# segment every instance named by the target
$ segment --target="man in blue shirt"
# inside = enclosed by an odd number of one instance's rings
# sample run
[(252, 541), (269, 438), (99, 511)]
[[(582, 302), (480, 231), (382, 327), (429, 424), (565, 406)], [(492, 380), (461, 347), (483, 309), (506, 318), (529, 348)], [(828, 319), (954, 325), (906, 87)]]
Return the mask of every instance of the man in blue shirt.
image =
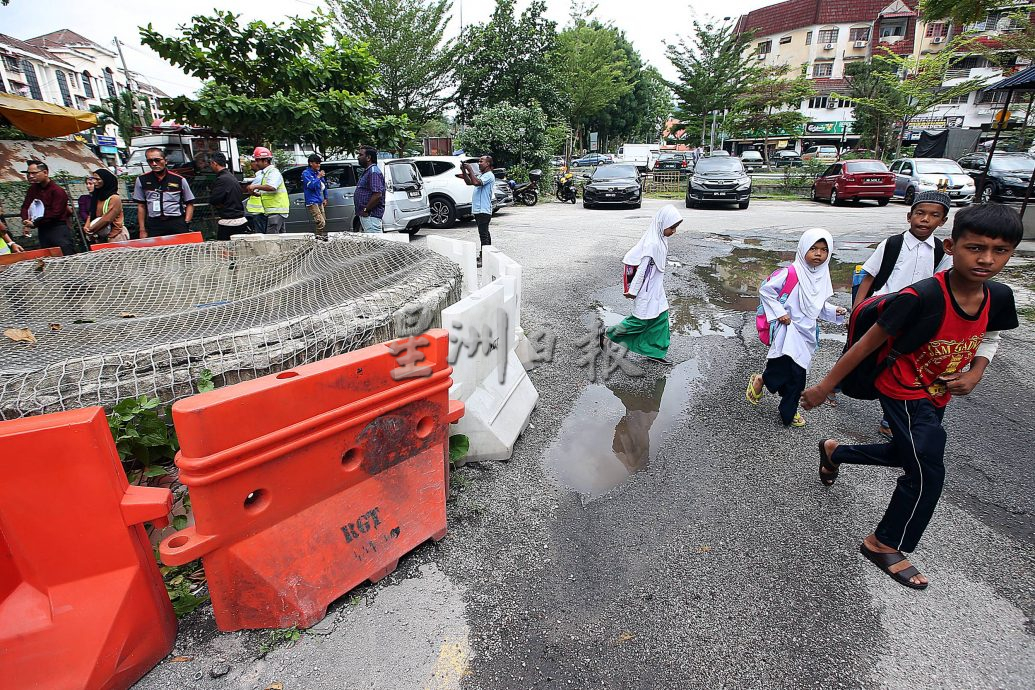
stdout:
[(489, 231), (489, 223), (491, 219), (495, 188), (495, 178), (492, 172), (493, 160), (490, 155), (484, 155), (479, 158), (479, 173), (476, 177), (468, 164), (461, 165), (461, 174), (457, 175), (469, 186), (474, 186), (472, 209), (479, 232), (480, 246), (477, 264), (480, 268), (482, 264), (481, 247), (491, 244), (491, 237)]
[(384, 197), (385, 191), (385, 183), (383, 175), (376, 163), (377, 157), (377, 150), (371, 146), (362, 146), (357, 155), (358, 162), (364, 169), (357, 185), (354, 197), (356, 214), (359, 218), (363, 233), (383, 233), (382, 220), (385, 209)]
[(321, 157), (314, 153), (308, 157), (308, 167), (302, 174), (302, 181), (304, 193), (304, 201), (308, 212), (315, 225), (316, 235), (326, 236), (326, 218), (325, 209), (327, 202), (327, 186), (324, 180), (325, 172), (320, 169), (322, 161)]

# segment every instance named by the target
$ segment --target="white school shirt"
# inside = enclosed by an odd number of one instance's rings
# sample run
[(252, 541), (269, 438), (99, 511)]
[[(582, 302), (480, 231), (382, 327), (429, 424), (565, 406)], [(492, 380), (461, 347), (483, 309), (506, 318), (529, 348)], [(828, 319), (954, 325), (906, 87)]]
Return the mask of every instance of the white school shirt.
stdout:
[[(933, 233), (927, 240), (921, 241), (910, 232), (906, 232), (901, 250), (887, 282), (873, 295), (881, 295), (896, 292), (921, 280), (932, 277), (935, 273), (945, 271), (952, 267), (952, 257), (946, 253), (936, 268), (934, 265), (935, 237)], [(863, 271), (874, 277), (878, 274), (883, 260), (887, 240), (883, 240), (862, 266)]]
[(654, 319), (669, 309), (669, 305), (663, 284), (664, 273), (657, 270), (650, 257), (644, 257), (639, 266), (635, 276), (628, 289), (629, 293), (635, 295), (632, 313), (635, 317), (646, 320)]
[[(766, 358), (773, 359), (786, 355), (791, 357), (798, 365), (807, 370), (818, 344), (816, 340), (816, 329), (817, 319), (811, 318), (804, 314), (800, 308), (799, 295), (800, 288), (796, 285), (789, 294), (784, 304), (780, 304), (779, 296), (788, 275), (788, 268), (784, 267), (778, 271), (759, 288), (760, 300), (768, 320), (772, 322), (785, 315), (790, 315), (792, 323), (788, 326), (777, 324), (773, 334), (770, 349)], [(836, 306), (827, 301), (819, 315), (819, 319), (838, 324), (843, 323), (846, 317), (836, 314)]]

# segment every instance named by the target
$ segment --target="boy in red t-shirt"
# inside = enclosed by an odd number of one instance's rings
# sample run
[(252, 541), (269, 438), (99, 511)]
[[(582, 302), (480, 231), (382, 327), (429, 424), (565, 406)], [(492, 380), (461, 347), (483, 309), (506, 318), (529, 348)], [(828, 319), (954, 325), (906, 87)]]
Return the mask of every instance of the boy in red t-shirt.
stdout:
[[(830, 438), (819, 442), (821, 482), (832, 485), (842, 463), (902, 468), (904, 472), (898, 481), (885, 515), (873, 533), (867, 536), (859, 548), (862, 554), (899, 583), (915, 589), (925, 589), (929, 582), (901, 553), (913, 551), (933, 514), (944, 483), (944, 452), (947, 434), (941, 423), (945, 407), (953, 395), (968, 395), (978, 383), (989, 361), (978, 349), (986, 332), (1012, 329), (1018, 326), (1012, 291), (1005, 285), (988, 281), (1003, 269), (1022, 238), (1023, 228), (1016, 210), (992, 203), (972, 206), (956, 213), (951, 238), (944, 243), (946, 253), (953, 257), (953, 269), (936, 275), (942, 291), (944, 317), (937, 332), (926, 345), (900, 357), (873, 382), (894, 435), (892, 444), (843, 445)], [(802, 408), (810, 409), (822, 403), (838, 383), (868, 356), (915, 325), (925, 306), (914, 288), (905, 288), (886, 305), (878, 320), (838, 361), (821, 383), (802, 393)]]

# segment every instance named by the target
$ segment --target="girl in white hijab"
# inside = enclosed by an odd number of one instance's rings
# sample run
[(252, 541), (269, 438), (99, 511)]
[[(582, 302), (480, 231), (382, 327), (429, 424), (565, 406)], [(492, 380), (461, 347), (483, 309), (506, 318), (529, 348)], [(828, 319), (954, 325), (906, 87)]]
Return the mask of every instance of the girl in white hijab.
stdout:
[[(806, 421), (798, 411), (800, 397), (805, 388), (806, 373), (818, 344), (818, 319), (841, 324), (848, 310), (827, 302), (833, 293), (828, 264), (834, 247), (830, 233), (820, 228), (812, 228), (805, 231), (799, 241), (793, 265), (776, 271), (759, 289), (759, 296), (768, 321), (779, 323), (772, 331), (772, 339), (764, 373), (750, 376), (746, 393), (747, 401), (757, 405), (763, 394), (763, 385), (772, 393), (780, 393), (779, 412), (784, 425), (803, 427)], [(792, 270), (797, 284), (781, 298)]]
[[(626, 267), (627, 281), (625, 296), (634, 300), (632, 315), (606, 332), (606, 337), (614, 342), (623, 344), (631, 351), (662, 363), (671, 364), (666, 355), (670, 344), (669, 307), (663, 283), (667, 263), (668, 239), (683, 220), (679, 213), (673, 205), (667, 205), (656, 213), (640, 240), (622, 259)], [(630, 280), (627, 276), (634, 268), (636, 273)]]

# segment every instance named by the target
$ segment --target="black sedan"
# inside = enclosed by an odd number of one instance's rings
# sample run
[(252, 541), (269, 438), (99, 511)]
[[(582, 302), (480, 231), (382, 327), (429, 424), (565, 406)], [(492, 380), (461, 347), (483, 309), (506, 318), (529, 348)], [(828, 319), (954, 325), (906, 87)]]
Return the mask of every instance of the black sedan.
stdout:
[(593, 173), (583, 190), (584, 208), (590, 208), (600, 205), (630, 205), (636, 208), (641, 207), (642, 189), (639, 173), (634, 165), (620, 164), (609, 164), (599, 166)]
[(688, 152), (676, 152), (672, 153), (664, 153), (660, 155), (655, 164), (653, 172), (665, 171), (672, 172), (678, 172), (684, 176), (692, 172), (693, 166), (693, 160), (692, 155)]
[(804, 165), (800, 155), (797, 151), (788, 149), (776, 151), (772, 156), (771, 161), (777, 168), (782, 167), (796, 167)]
[[(1035, 159), (1026, 153), (1006, 152), (996, 152), (993, 156), (991, 165), (988, 172), (988, 178), (982, 189), (979, 202), (984, 203), (990, 201), (1002, 202), (1021, 201), (1025, 194), (1035, 167)], [(959, 159), (958, 164), (977, 182), (983, 173), (988, 157), (988, 153), (971, 153)]]

